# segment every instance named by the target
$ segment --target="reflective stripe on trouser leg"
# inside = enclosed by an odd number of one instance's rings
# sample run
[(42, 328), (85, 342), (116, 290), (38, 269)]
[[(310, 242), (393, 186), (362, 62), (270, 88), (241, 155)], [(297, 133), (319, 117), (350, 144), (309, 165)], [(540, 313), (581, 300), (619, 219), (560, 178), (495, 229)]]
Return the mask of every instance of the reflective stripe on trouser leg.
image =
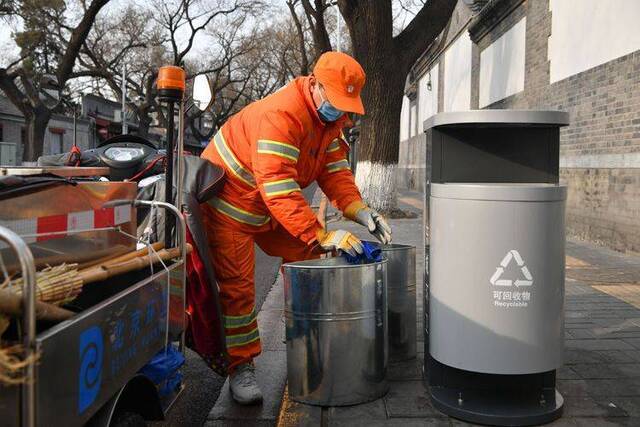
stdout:
[(223, 315), (224, 323), (225, 328), (238, 328), (247, 326), (253, 322), (256, 319), (257, 315), (255, 311), (255, 306), (250, 313), (246, 315), (240, 315), (236, 316), (228, 315)]
[(259, 332), (258, 327), (256, 322), (254, 327), (249, 331), (240, 333), (235, 333), (228, 331), (226, 335), (226, 344), (228, 349), (230, 348), (247, 345), (259, 340)]

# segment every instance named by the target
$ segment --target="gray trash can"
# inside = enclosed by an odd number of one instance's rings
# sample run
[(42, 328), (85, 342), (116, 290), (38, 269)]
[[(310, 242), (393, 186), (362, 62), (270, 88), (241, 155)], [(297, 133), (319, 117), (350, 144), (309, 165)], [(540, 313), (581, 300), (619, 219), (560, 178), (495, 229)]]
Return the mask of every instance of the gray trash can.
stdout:
[(380, 262), (352, 265), (341, 258), (331, 258), (284, 264), (284, 280), (288, 389), (289, 395), (293, 400), (313, 405), (334, 406), (358, 404), (382, 397), (388, 391), (387, 374), (388, 349), (387, 344), (387, 326), (386, 259)]
[(527, 425), (548, 423), (562, 414), (563, 399), (556, 389), (556, 371), (562, 364), (564, 337), (564, 213), (567, 188), (559, 183), (559, 161), (560, 127), (568, 124), (568, 114), (556, 111), (473, 110), (439, 113), (424, 123), (429, 156), (427, 169), (429, 212), (426, 263), (430, 271), (425, 276), (425, 377), (434, 406), (445, 413), (469, 422), (496, 425)]

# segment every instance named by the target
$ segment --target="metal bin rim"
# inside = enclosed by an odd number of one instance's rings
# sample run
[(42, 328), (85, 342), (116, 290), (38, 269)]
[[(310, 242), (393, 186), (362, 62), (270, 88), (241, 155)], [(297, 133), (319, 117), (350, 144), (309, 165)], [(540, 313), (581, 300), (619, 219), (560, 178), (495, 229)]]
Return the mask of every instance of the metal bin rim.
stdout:
[[(334, 269), (338, 267), (341, 268), (359, 268), (386, 264), (388, 259), (384, 258), (380, 261), (376, 261), (372, 262), (368, 261), (360, 264), (351, 264), (339, 257), (333, 257), (335, 258), (317, 259), (300, 261), (283, 264), (283, 268), (302, 269)], [(317, 263), (322, 260), (322, 264)]]
[(391, 243), (389, 244), (380, 246), (381, 250), (384, 252), (402, 251), (405, 250), (415, 249), (417, 248), (413, 245), (401, 244), (395, 243)]

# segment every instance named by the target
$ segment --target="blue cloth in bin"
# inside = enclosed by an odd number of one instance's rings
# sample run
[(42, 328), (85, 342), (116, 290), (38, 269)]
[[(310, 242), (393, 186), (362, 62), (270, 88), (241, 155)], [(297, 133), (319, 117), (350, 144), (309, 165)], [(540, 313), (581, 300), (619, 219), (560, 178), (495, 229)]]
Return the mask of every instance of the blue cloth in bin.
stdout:
[(362, 244), (364, 249), (363, 254), (360, 254), (354, 257), (343, 251), (341, 254), (350, 264), (359, 264), (367, 262), (377, 262), (382, 261), (383, 257), (382, 254), (382, 250), (379, 245), (373, 242), (363, 241)]
[(141, 368), (140, 372), (149, 378), (158, 388), (159, 395), (163, 397), (169, 395), (175, 391), (181, 383), (182, 379), (182, 373), (178, 370), (185, 362), (185, 358), (183, 354), (178, 351), (172, 344), (165, 349), (160, 350), (146, 365)]

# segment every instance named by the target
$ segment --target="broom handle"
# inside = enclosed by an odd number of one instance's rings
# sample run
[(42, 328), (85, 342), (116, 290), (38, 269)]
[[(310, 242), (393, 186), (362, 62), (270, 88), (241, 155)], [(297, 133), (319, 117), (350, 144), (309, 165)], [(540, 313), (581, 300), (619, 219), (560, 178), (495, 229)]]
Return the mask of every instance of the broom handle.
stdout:
[[(40, 301), (36, 301), (35, 307), (37, 319), (52, 321), (62, 321), (68, 319), (74, 315), (74, 312)], [(0, 312), (9, 315), (16, 316), (20, 316), (23, 314), (22, 295), (4, 289), (0, 289)]]
[[(96, 260), (91, 261), (80, 265), (78, 270), (82, 270), (98, 266), (105, 266), (109, 265), (116, 264), (135, 258), (146, 255), (148, 255), (148, 247), (141, 248), (142, 249), (126, 253), (115, 257), (109, 256)], [(164, 247), (164, 242), (157, 242), (150, 245), (154, 251), (158, 251)]]
[[(162, 261), (166, 261), (181, 256), (181, 248), (175, 247), (168, 249), (163, 249), (154, 254), (139, 257), (117, 264), (111, 264), (103, 266), (94, 267), (79, 271), (78, 275), (84, 284), (105, 280), (111, 277), (122, 274), (141, 269), (149, 266), (150, 262), (155, 263)], [(191, 245), (187, 245), (187, 254), (192, 251)]]

